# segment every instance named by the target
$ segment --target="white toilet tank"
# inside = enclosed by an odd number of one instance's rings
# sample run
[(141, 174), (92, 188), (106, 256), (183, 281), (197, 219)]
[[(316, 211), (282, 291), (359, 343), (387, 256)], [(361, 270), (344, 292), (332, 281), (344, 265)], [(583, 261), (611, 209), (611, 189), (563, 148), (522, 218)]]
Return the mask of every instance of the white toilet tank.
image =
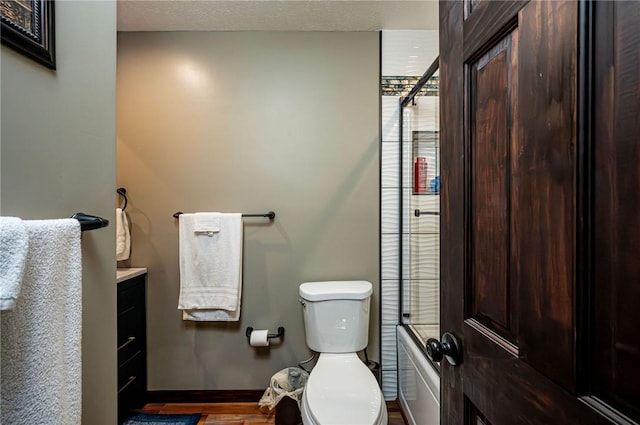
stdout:
[(372, 292), (372, 284), (367, 281), (328, 281), (324, 282), (307, 282), (300, 285), (299, 290), (300, 300), (303, 306), (303, 313), (307, 344), (310, 349), (322, 353), (350, 353), (362, 350), (368, 345), (368, 335), (370, 300)]

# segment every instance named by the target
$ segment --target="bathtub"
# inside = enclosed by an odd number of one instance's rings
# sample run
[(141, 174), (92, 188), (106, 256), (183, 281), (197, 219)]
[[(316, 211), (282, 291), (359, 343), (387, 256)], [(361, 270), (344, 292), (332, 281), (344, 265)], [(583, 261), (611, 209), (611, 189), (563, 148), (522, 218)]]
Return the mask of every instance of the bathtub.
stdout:
[(398, 399), (410, 425), (440, 425), (440, 378), (437, 372), (417, 346), (404, 327), (399, 326), (397, 331), (398, 345)]

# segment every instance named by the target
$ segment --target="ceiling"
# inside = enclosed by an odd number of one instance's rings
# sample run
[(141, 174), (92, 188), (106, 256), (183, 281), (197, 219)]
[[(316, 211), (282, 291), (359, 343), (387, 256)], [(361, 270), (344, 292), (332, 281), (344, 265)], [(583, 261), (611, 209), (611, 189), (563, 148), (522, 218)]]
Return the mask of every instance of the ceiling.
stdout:
[(118, 31), (361, 31), (394, 30), (426, 30), (438, 28), (438, 2), (434, 0), (381, 0), (375, 1), (357, 0), (147, 0), (118, 0)]
[(439, 32), (436, 30), (419, 30), (411, 31), (403, 30), (399, 31), (391, 30), (382, 32), (382, 37), (381, 50), (382, 54), (381, 67), (381, 75), (386, 76), (409, 76), (420, 77), (426, 71), (438, 55), (439, 45)]

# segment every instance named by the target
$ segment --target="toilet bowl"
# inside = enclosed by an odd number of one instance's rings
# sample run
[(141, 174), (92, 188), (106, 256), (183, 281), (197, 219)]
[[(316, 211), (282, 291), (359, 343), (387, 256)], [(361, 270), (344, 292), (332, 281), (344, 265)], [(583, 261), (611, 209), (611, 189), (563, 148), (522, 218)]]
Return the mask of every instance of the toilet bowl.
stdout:
[(358, 357), (357, 352), (366, 348), (368, 341), (369, 309), (372, 286), (370, 282), (362, 281), (332, 281), (330, 282), (308, 282), (300, 285), (299, 291), (303, 312), (306, 340), (308, 347), (321, 354), (309, 377), (303, 393), (301, 408), (303, 425), (387, 425), (386, 405), (378, 383), (371, 371)]
[(322, 353), (310, 376), (304, 391), (301, 410), (304, 425), (387, 425), (387, 414), (386, 405), (376, 379), (368, 368), (355, 353), (340, 354)]

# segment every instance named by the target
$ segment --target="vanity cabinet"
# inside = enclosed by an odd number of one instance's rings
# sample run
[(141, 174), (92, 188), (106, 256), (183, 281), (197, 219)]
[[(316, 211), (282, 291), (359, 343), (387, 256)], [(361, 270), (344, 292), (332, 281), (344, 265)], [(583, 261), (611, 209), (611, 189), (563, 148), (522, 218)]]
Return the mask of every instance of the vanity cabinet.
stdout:
[(135, 271), (118, 271), (117, 292), (117, 348), (118, 370), (118, 413), (119, 423), (123, 421), (130, 411), (142, 407), (145, 403), (147, 386), (146, 341), (146, 269), (131, 269)]

